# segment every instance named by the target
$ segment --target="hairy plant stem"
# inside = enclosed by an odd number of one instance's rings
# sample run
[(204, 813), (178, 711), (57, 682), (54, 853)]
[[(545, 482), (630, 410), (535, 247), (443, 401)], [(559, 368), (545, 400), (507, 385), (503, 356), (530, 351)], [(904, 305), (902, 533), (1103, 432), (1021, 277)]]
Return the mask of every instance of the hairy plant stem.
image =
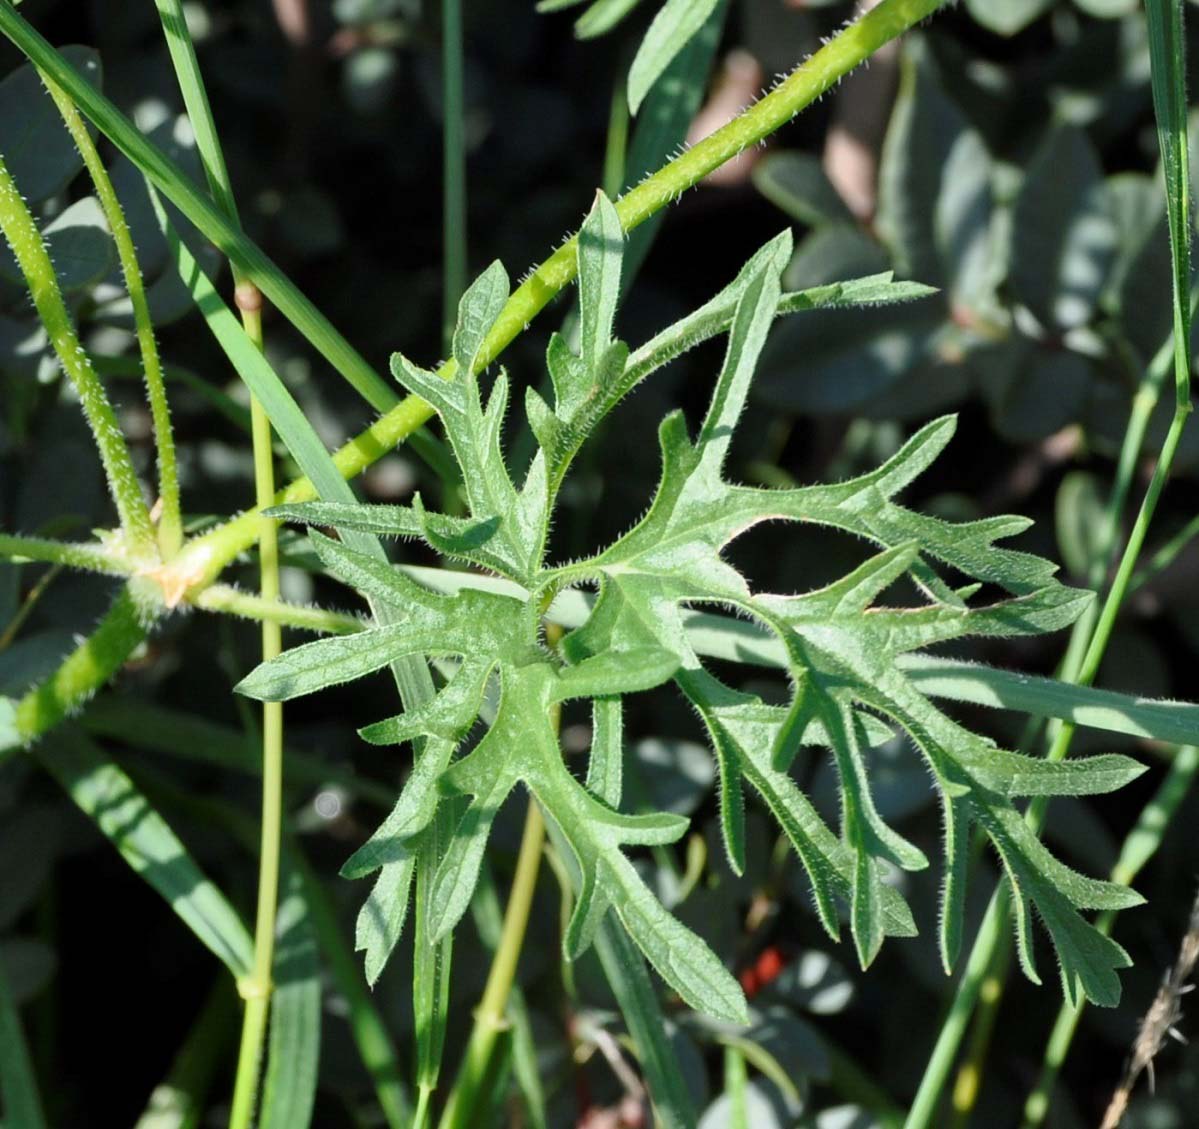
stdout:
[(154, 529), (124, 437), (107, 394), (80, 341), (63, 298), (53, 266), (41, 234), (0, 153), (0, 229), (12, 249), (42, 323), (63, 368), (75, 388), (94, 439), (125, 536), (132, 552), (141, 557), (156, 556)]
[(134, 565), (117, 552), (107, 551), (103, 545), (92, 543), (67, 543), (49, 539), (12, 535), (0, 533), (0, 558), (12, 561), (37, 562), (61, 565), (77, 569), (121, 576), (129, 576)]
[[(725, 161), (774, 132), (877, 49), (935, 11), (945, 0), (886, 0), (824, 46), (775, 89), (738, 118), (670, 162), (629, 192), (616, 206), (627, 231), (651, 217)], [(264, 293), (330, 360), (360, 359), (290, 283), (281, 288), (277, 271), (208, 198), (190, 188), (187, 178), (64, 60), (14, 9), (0, 0), (0, 30), (39, 66), (48, 71), (97, 126), (190, 218), (258, 284)], [(490, 363), (574, 277), (576, 264), (573, 238), (545, 260), (510, 298), (479, 356), (480, 369)], [(260, 520), (251, 510), (188, 542), (170, 566), (172, 576), (189, 597), (213, 583), (223, 570), (256, 540)], [(413, 435), (433, 414), (427, 403), (408, 396), (332, 456), (340, 474), (351, 479)], [(36, 728), (20, 727), (19, 736), (25, 742), (34, 740), (103, 684), (106, 674), (97, 682), (81, 677), (51, 680), (57, 688), (56, 709), (22, 713)], [(301, 477), (275, 495), (275, 503), (312, 500), (316, 495), (311, 481)], [(440, 372), (449, 380), (457, 368), (451, 360)], [(144, 636), (144, 630), (128, 642), (129, 652)]]
[(26, 744), (48, 731), (82, 707), (94, 692), (112, 678), (146, 636), (146, 629), (131, 587), (127, 584), (121, 591), (94, 631), (63, 661), (50, 678), (31, 689), (16, 705), (14, 721), (18, 737)]
[(458, 303), (467, 286), (467, 219), (465, 149), (464, 58), (462, 0), (442, 0), (443, 211), (443, 253), (442, 260), (443, 282), (443, 350), (448, 356), (456, 320)]
[(258, 622), (271, 622), (283, 627), (290, 627), (325, 634), (349, 634), (362, 630), (366, 625), (361, 617), (350, 613), (333, 611), (316, 607), (291, 604), (278, 600), (268, 600), (258, 594), (248, 593), (226, 585), (216, 584), (201, 592), (192, 602), (193, 606), (211, 612), (232, 615)]
[(142, 364), (142, 372), (152, 419), (157, 458), (160, 511), (157, 533), (160, 554), (169, 560), (182, 545), (183, 537), (177, 463), (171, 419), (164, 378), (143, 278), (128, 223), (112, 182), (80, 113), (69, 97), (46, 73), (39, 72), (40, 78), (54, 102), (85, 164), (113, 238), (130, 301)]

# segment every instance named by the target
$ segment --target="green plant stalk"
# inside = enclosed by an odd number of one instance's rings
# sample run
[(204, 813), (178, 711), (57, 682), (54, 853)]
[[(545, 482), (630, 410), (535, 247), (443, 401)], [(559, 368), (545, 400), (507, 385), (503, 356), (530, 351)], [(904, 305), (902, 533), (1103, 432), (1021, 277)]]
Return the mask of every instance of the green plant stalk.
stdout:
[(999, 933), (998, 943), (979, 986), (978, 1003), (965, 1059), (958, 1071), (951, 1095), (951, 1118), (946, 1129), (966, 1129), (984, 1078), (985, 1060), (995, 1026), (1009, 968), (1013, 941), (1010, 929)]
[(465, 134), (464, 57), (462, 0), (442, 0), (443, 202), (443, 350), (448, 356), (456, 320), (458, 303), (467, 286), (467, 204)]
[(148, 557), (154, 554), (155, 537), (153, 527), (124, 437), (108, 397), (80, 342), (66, 306), (45, 243), (0, 154), (0, 228), (13, 251), (51, 344), (77, 393), (98, 450), (129, 548), (135, 556)]
[[(1110, 878), (1117, 883), (1130, 884), (1157, 851), (1174, 816), (1194, 781), (1199, 765), (1199, 747), (1184, 746), (1178, 749), (1167, 775), (1125, 839)], [(1053, 1089), (1085, 1007), (1081, 1001), (1077, 1007), (1064, 1003), (1060, 1009), (1047, 1044), (1041, 1071), (1036, 1085), (1025, 1103), (1021, 1129), (1040, 1129), (1048, 1112)], [(1115, 912), (1107, 912), (1098, 919), (1097, 926), (1104, 934), (1110, 934), (1116, 917)]]
[[(944, 0), (885, 0), (796, 69), (782, 84), (739, 117), (646, 179), (615, 205), (627, 231), (651, 216), (743, 149), (764, 140), (868, 56), (937, 9)], [(364, 363), (258, 249), (243, 236), (160, 150), (147, 141), (118, 110), (81, 77), (5, 0), (0, 0), (0, 30), (28, 57), (52, 75), (93, 122), (162, 189), (165, 195), (229, 256), (313, 345), (332, 361), (350, 354)], [(546, 259), (510, 298), (480, 354), (479, 368), (489, 364), (575, 276), (574, 239)], [(189, 542), (172, 566), (193, 593), (215, 581), (225, 567), (254, 543), (258, 530), (258, 516), (252, 510)], [(424, 401), (409, 395), (333, 455), (335, 465), (346, 480), (356, 476), (417, 431), (434, 413)], [(54, 676), (54, 710), (19, 710), (19, 735), (26, 742), (37, 738), (103, 684), (87, 680), (80, 668), (71, 679)], [(312, 500), (317, 494), (308, 478), (299, 478), (275, 496), (276, 503)], [(457, 369), (452, 360), (439, 371), (448, 380)], [(144, 632), (129, 642), (129, 651), (144, 637)]]
[(111, 180), (88, 130), (74, 103), (49, 76), (42, 71), (39, 76), (55, 104), (86, 166), (114, 242), (132, 309), (147, 397), (153, 424), (158, 470), (160, 511), (157, 534), (160, 554), (169, 560), (180, 547), (183, 539), (180, 495), (176, 455), (170, 411), (165, 389), (164, 377), (142, 274), (125, 214)]
[(530, 795), (514, 879), (505, 912), (502, 932), (495, 952), (482, 998), (476, 1011), (474, 1023), (462, 1066), (439, 1123), (440, 1129), (469, 1129), (474, 1123), (476, 1101), (484, 1089), (498, 1038), (507, 1025), (504, 1017), (528, 923), (532, 900), (545, 843), (545, 824), (536, 800)]
[[(250, 1129), (258, 1089), (259, 1067), (270, 1007), (280, 868), (283, 796), (283, 704), (269, 701), (262, 706), (262, 735), (263, 765), (258, 890), (253, 971), (238, 987), (246, 1001), (229, 1129)], [(275, 493), (271, 426), (268, 416), (256, 398), (251, 400), (256, 499), (259, 509), (265, 508)], [(259, 515), (260, 597), (266, 603), (279, 599), (279, 575), (277, 522)], [(262, 621), (262, 661), (267, 661), (282, 653), (282, 631), (277, 621)], [(244, 300), (241, 305), (246, 332), (259, 348), (263, 347), (260, 307)]]
[(83, 570), (115, 575), (130, 575), (131, 563), (119, 555), (106, 551), (103, 546), (93, 543), (66, 543), (44, 538), (25, 537), (0, 533), (0, 557), (13, 562), (34, 562), (55, 564)]
[(360, 617), (351, 613), (333, 611), (311, 606), (301, 606), (276, 600), (269, 600), (257, 594), (244, 592), (226, 585), (215, 584), (200, 593), (192, 602), (195, 607), (215, 613), (232, 615), (259, 622), (271, 622), (281, 627), (289, 627), (325, 634), (349, 634), (362, 630), (365, 624)]

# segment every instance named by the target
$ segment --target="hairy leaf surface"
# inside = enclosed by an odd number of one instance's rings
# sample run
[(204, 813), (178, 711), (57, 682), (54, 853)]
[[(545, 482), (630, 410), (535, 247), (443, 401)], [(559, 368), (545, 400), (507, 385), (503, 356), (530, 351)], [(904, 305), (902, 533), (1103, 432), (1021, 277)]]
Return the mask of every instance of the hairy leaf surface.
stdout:
[[(784, 295), (779, 280), (791, 253), (789, 234), (768, 242), (713, 301), (634, 351), (614, 337), (624, 240), (614, 210), (601, 193), (579, 235), (580, 330), (577, 351), (555, 334), (547, 353), (554, 403), (530, 390), (524, 406), (539, 447), (519, 485), (504, 456), (503, 433), (510, 383), (501, 372), (485, 397), (471, 365), (508, 291), (503, 268), (494, 263), (464, 295), (453, 346), (460, 373), (448, 382), (398, 356), (392, 364), (397, 380), (435, 406), (462, 471), (468, 514), (436, 514), (416, 498), (410, 506), (294, 505), (278, 512), (310, 524), (420, 539), (441, 554), (505, 578), (506, 588), (435, 591), (405, 572), (313, 531), (312, 542), (329, 572), (397, 616), (359, 634), (305, 644), (258, 668), (240, 687), (259, 699), (291, 698), (379, 670), (402, 655), (447, 660), (452, 673), (431, 701), (360, 730), (372, 744), (413, 743), (421, 750), (393, 811), (342, 870), (350, 878), (382, 871), (359, 925), (374, 955), (373, 980), (403, 925), (414, 872), (428, 866), (427, 939), (450, 933), (471, 904), (495, 815), (518, 786), (532, 794), (573, 856), (580, 892), (563, 942), (568, 958), (585, 951), (611, 913), (664, 980), (691, 1006), (723, 1019), (745, 1019), (742, 989), (704, 942), (665, 910), (639, 876), (630, 853), (680, 839), (688, 822), (675, 814), (621, 812), (622, 697), (673, 682), (702, 718), (718, 768), (721, 825), (734, 870), (745, 866), (744, 795), (748, 786), (773, 814), (808, 874), (817, 915), (835, 938), (846, 915), (862, 965), (872, 961), (886, 936), (914, 934), (913, 918), (901, 895), (884, 880), (889, 866), (914, 871), (930, 866), (927, 856), (883, 819), (874, 801), (866, 750), (898, 729), (908, 736), (941, 800), (945, 828), (941, 950), (948, 969), (960, 946), (967, 846), (974, 825), (986, 833), (1016, 894), (1021, 962), (1036, 980), (1029, 926), (1034, 908), (1053, 941), (1067, 994), (1113, 1005), (1127, 954), (1088, 923), (1081, 911), (1137, 904), (1137, 894), (1066, 868), (1036, 839), (1013, 803), (1021, 797), (1094, 794), (1119, 788), (1141, 770), (1124, 756), (1100, 756), (1054, 764), (1002, 749), (942, 712), (907, 673), (901, 657), (965, 636), (1009, 637), (1056, 631), (1075, 621), (1091, 596), (1058, 583), (1050, 561), (1000, 545), (1029, 525), (1017, 516), (952, 523), (907, 509), (897, 495), (933, 462), (953, 436), (950, 417), (927, 424), (880, 468), (845, 482), (788, 489), (753, 488), (728, 480), (729, 450), (773, 319), (832, 301), (873, 303), (915, 297), (920, 289), (883, 276), (840, 284), (819, 295)], [(628, 532), (586, 559), (556, 564), (545, 559), (557, 494), (580, 448), (605, 417), (650, 373), (698, 341), (726, 332), (725, 359), (696, 437), (677, 411), (660, 424), (661, 476), (644, 515)], [(821, 524), (872, 544), (875, 554), (843, 578), (814, 592), (757, 593), (723, 555), (729, 543), (766, 521)], [(785, 654), (792, 692), (786, 705), (771, 704), (715, 677), (692, 647), (685, 625), (696, 609), (738, 612), (772, 634)], [(787, 770), (801, 745), (826, 748), (839, 774), (842, 804), (839, 829), (826, 825)], [(556, 736), (557, 707), (569, 699), (593, 700), (593, 750), (585, 782), (566, 767)], [(588, 618), (554, 647), (543, 636), (543, 615), (556, 595), (582, 585), (599, 590)], [(455, 831), (436, 853), (423, 848), (438, 811), (454, 811)], [(915, 604), (894, 607), (884, 598), (906, 576), (917, 586)]]

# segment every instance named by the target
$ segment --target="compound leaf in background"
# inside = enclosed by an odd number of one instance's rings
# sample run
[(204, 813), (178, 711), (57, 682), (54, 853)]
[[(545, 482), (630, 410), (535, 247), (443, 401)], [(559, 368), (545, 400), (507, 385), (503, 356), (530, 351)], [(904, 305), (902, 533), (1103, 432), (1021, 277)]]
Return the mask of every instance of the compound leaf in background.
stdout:
[(902, 65), (900, 89), (885, 140), (879, 171), (878, 227), (901, 275), (949, 288), (951, 298), (978, 301), (987, 283), (992, 202), (991, 161), (986, 146), (941, 86), (922, 46), (918, 41), (906, 49)]
[(979, 24), (988, 30), (1005, 37), (1017, 34), (1053, 7), (1054, 0), (1003, 0), (997, 3), (992, 0), (965, 0), (965, 8)]
[[(30, 204), (36, 204), (66, 187), (84, 165), (54, 103), (46, 91), (34, 67), (26, 63), (0, 82), (0, 151), (7, 167), (22, 194)], [(101, 86), (101, 67), (98, 53), (90, 47), (68, 46), (61, 49), (63, 56), (95, 87)]]
[(1117, 248), (1117, 230), (1098, 157), (1087, 135), (1079, 129), (1063, 126), (1050, 131), (1030, 164), (1014, 206), (1008, 282), (1013, 292), (1049, 330), (1067, 329), (1086, 324), (1092, 318), (1105, 285)]
[(834, 223), (853, 223), (853, 217), (841, 197), (826, 176), (820, 158), (814, 154), (798, 151), (770, 152), (754, 165), (752, 176), (755, 187), (781, 210), (799, 222), (812, 226)]
[(100, 281), (115, 264), (115, 248), (97, 197), (87, 196), (70, 205), (44, 228), (43, 235), (61, 287), (67, 292), (83, 289)]

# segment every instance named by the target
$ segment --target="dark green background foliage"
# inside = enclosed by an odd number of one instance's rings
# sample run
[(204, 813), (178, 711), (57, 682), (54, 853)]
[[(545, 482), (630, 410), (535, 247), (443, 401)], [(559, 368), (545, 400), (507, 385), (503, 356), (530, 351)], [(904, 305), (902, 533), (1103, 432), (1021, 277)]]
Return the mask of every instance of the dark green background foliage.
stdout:
[[(732, 480), (770, 486), (841, 480), (874, 469), (930, 416), (959, 411), (957, 438), (904, 495), (904, 505), (957, 522), (1014, 511), (1037, 519), (1019, 547), (1064, 562), (1062, 580), (1084, 584), (1095, 524), (1138, 380), (1170, 329), (1170, 269), (1143, 15), (1128, 0), (966, 0), (905, 41), (880, 158), (876, 214), (855, 220), (819, 167), (835, 94), (778, 133), (746, 182), (690, 192), (667, 216), (618, 319), (619, 337), (638, 344), (721, 290), (759, 246), (790, 224), (795, 236), (784, 291), (887, 270), (940, 287), (930, 299), (866, 311), (822, 309), (779, 322), (771, 334), (728, 460)], [(246, 1), (188, 6), (246, 229), (381, 372), (395, 349), (429, 367), (442, 352), (439, 31), (436, 8), (413, 0), (346, 0), (311, 5), (311, 42), (288, 44), (268, 4)], [(937, 883), (929, 874), (897, 876), (922, 937), (890, 940), (868, 972), (860, 972), (848, 929), (834, 946), (814, 913), (803, 873), (760, 808), (747, 808), (743, 874), (727, 866), (708, 737), (683, 696), (662, 690), (625, 700), (627, 806), (689, 815), (694, 839), (634, 854), (641, 879), (738, 974), (777, 951), (785, 970), (753, 999), (751, 1038), (774, 1057), (751, 1059), (751, 1125), (867, 1129), (908, 1104), (952, 987), (937, 961)], [(29, 758), (0, 763), (0, 958), (24, 1015), (54, 1126), (132, 1125), (208, 1000), (221, 1096), (236, 1042), (235, 1006), (224, 974)], [(570, 13), (490, 0), (466, 5), (470, 273), (499, 258), (514, 279), (578, 224), (601, 181), (612, 97), (651, 16), (640, 9), (605, 37), (576, 41)], [(172, 617), (79, 722), (154, 800), (221, 888), (249, 915), (256, 871), (238, 831), (255, 811), (256, 714), (229, 691), (258, 661), (253, 628), (195, 615)], [(7, 44), (0, 52), (0, 151), (46, 232), (64, 290), (145, 470), (154, 456), (115, 250), (52, 104)], [(112, 519), (92, 446), (6, 248), (0, 251), (0, 527), (79, 540)], [(409, 764), (407, 749), (365, 746), (355, 728), (395, 711), (393, 692), (379, 675), (288, 705), (288, 806), (296, 832), (348, 936), (364, 890), (336, 873), (382, 819)], [(130, 216), (170, 381), (188, 515), (229, 514), (253, 501), (246, 398), (175, 276), (140, 177), (125, 158), (110, 160), (113, 179)], [(722, 358), (720, 342), (700, 347), (645, 383), (585, 448), (559, 498), (550, 554), (559, 561), (606, 547), (642, 514), (659, 474), (658, 420), (681, 406), (695, 435)], [(622, 1023), (593, 951), (562, 972), (558, 886), (543, 869), (519, 971), (552, 1126), (571, 1126), (589, 1104), (615, 1103), (621, 1090), (600, 1053)], [(1140, 1016), (1174, 952), (1192, 896), (1199, 801), (1188, 799), (1138, 888), (1153, 906), (1121, 915), (1117, 936), (1132, 957), (1119, 1009), (1087, 1011), (1049, 1122), (1064, 1129), (1096, 1122)], [(152, 4), (25, 2), (21, 12), (71, 55), (147, 133), (200, 176)], [(1119, 624), (1098, 684), (1147, 696), (1196, 698), (1199, 557), (1189, 548), (1136, 592)], [(15, 697), (51, 670), (108, 605), (110, 586), (94, 577), (0, 564), (0, 633), (35, 582), (50, 585), (14, 638), (0, 642), (0, 694)], [(1123, 835), (1163, 774), (1161, 758), (1131, 738), (1080, 729), (1075, 752), (1135, 754), (1151, 771), (1112, 797), (1056, 800), (1045, 838), (1056, 856), (1090, 876), (1107, 874)], [(728, 555), (757, 591), (802, 593), (845, 575), (870, 549), (845, 534), (772, 524), (746, 534)], [(1015, 1125), (1059, 997), (1054, 976), (1042, 987), (1010, 979), (975, 1124)], [(519, 805), (506, 806), (491, 833), (482, 905), (457, 933), (448, 1048), (462, 1048), (495, 939), (495, 885), (506, 886), (519, 839)], [(721, 47), (746, 46), (769, 74), (791, 67), (849, 14), (848, 5), (734, 0)], [(942, 821), (928, 773), (904, 739), (867, 751), (879, 815), (933, 860), (941, 854)], [(267, 314), (268, 355), (330, 447), (370, 420), (285, 323)], [(372, 1095), (334, 990), (326, 991), (315, 1126), (372, 1125)], [(665, 994), (671, 1038), (705, 1129), (728, 1125), (720, 1048), (735, 1032)], [(1194, 1053), (1169, 1052), (1158, 1064), (1158, 1096), (1141, 1100), (1129, 1124), (1166, 1128), (1194, 1124)], [(360, 494), (372, 502), (442, 501), (438, 479), (403, 448), (365, 473)], [(374, 991), (405, 1062), (412, 1060), (411, 927)], [(1051, 674), (1062, 635), (955, 641), (948, 653)], [(1156, 549), (1199, 508), (1199, 441), (1190, 429), (1148, 548)], [(351, 607), (297, 530), (285, 534), (285, 596)], [(571, 309), (565, 300), (504, 356), (517, 403), (544, 379), (546, 337)], [(803, 749), (790, 770), (829, 824), (840, 816), (835, 768), (824, 750)], [(962, 721), (1013, 749), (1025, 738), (1019, 714), (954, 707)], [(567, 702), (561, 728), (569, 765), (583, 776), (591, 711)], [(711, 663), (729, 685), (782, 704), (782, 675)], [(964, 913), (971, 937), (996, 874), (989, 854), (981, 860)], [(508, 429), (521, 472), (535, 446), (516, 413)], [(1145, 446), (1152, 456), (1170, 419), (1167, 394)], [(191, 234), (192, 251), (212, 270), (218, 256)], [(410, 542), (406, 560), (433, 565), (434, 553)]]

